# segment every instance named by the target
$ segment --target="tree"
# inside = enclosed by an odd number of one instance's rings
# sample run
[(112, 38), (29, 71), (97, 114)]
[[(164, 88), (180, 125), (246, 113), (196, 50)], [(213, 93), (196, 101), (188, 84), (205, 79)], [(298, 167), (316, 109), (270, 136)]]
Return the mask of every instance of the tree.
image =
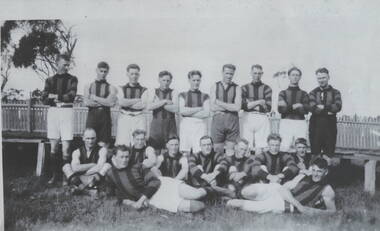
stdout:
[[(32, 68), (37, 74), (43, 80), (55, 73), (57, 69), (55, 61), (57, 54), (65, 54), (73, 58), (73, 53), (78, 39), (76, 35), (73, 31), (73, 26), (69, 27), (66, 27), (61, 20), (19, 20), (17, 21), (6, 21), (2, 28), (2, 41), (1, 45), (2, 49), (2, 59), (6, 60), (10, 64), (8, 71), (12, 65), (17, 68)], [(17, 31), (22, 33), (21, 38), (17, 41), (12, 41), (12, 32)], [(2, 74), (4, 80), (6, 78), (3, 76), (3, 67), (2, 69)], [(4, 75), (7, 73), (4, 68)], [(4, 52), (8, 49), (8, 53)], [(3, 64), (7, 64), (5, 60)], [(8, 67), (5, 65), (1, 65), (5, 67)], [(5, 39), (3, 40), (3, 35)], [(6, 79), (10, 76), (8, 75)]]
[(2, 92), (5, 86), (8, 81), (10, 75), (10, 71), (12, 63), (12, 51), (14, 47), (12, 43), (11, 42), (11, 31), (17, 27), (17, 23), (14, 21), (6, 21), (2, 27), (1, 28), (1, 75), (2, 79), (1, 90)]

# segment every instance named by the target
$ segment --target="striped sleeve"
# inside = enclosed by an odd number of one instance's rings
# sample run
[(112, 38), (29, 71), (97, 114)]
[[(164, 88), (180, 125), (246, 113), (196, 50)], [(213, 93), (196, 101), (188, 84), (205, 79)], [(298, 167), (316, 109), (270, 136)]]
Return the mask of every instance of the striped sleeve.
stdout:
[(247, 85), (246, 87), (245, 85), (241, 87), (242, 95), (242, 109), (244, 110), (248, 110), (248, 106), (247, 108), (248, 102), (248, 96)]
[(49, 100), (48, 96), (51, 91), (52, 86), (51, 85), (51, 77), (46, 79), (44, 89), (42, 93), (41, 99), (42, 99), (43, 104), (48, 105), (52, 104), (51, 103), (51, 100)]
[(286, 90), (283, 90), (279, 93), (278, 100), (279, 103), (282, 102), (287, 105), (282, 105), (278, 104), (278, 112), (282, 114), (286, 114), (291, 112), (293, 111), (292, 106), (292, 105), (287, 104), (286, 97)]
[(219, 165), (218, 171), (221, 173), (225, 173), (228, 172), (229, 165), (227, 160), (224, 156), (223, 154), (216, 154), (215, 160), (216, 158), (216, 164)]
[(309, 110), (309, 98), (308, 94), (304, 91), (302, 91), (301, 102), (301, 103), (303, 106), (304, 107), (297, 108), (296, 111), (301, 114), (308, 114)]
[(323, 110), (319, 109), (317, 106), (318, 102), (317, 101), (317, 92), (315, 89), (313, 90), (309, 93), (309, 108), (311, 113), (320, 114), (321, 114)]
[(251, 173), (252, 177), (262, 179), (260, 180), (265, 180), (269, 173), (265, 171), (261, 168), (261, 165), (266, 165), (265, 160), (264, 154), (262, 153), (257, 155), (256, 155), (252, 164), (252, 169)]
[(282, 160), (285, 165), (288, 168), (282, 172), (287, 180), (292, 178), (298, 173), (299, 169), (296, 164), (295, 160), (294, 160), (293, 156), (287, 153), (286, 153), (282, 156)]
[(137, 188), (141, 189), (141, 193), (145, 195), (146, 197), (151, 198), (153, 195), (159, 188), (161, 184), (160, 180), (156, 177), (154, 173), (150, 171), (151, 170), (147, 168), (143, 168), (141, 164), (137, 164), (132, 167), (131, 172), (132, 177)]
[(200, 177), (203, 173), (203, 171), (202, 170), (198, 168), (197, 154), (196, 153), (192, 153), (188, 158), (189, 169), (191, 176), (198, 180), (202, 179)]
[(67, 89), (67, 93), (63, 94), (62, 97), (62, 101), (66, 103), (72, 103), (74, 101), (77, 91), (77, 87), (78, 81), (76, 77), (74, 75), (70, 80), (69, 82), (70, 84)]
[(272, 89), (267, 85), (265, 85), (264, 92), (264, 98), (266, 106), (266, 112), (270, 112), (272, 109)]
[(331, 105), (327, 105), (326, 108), (326, 110), (331, 112), (334, 113), (338, 113), (342, 108), (342, 101), (341, 94), (338, 90), (334, 89), (333, 90), (333, 96), (334, 94), (333, 103)]

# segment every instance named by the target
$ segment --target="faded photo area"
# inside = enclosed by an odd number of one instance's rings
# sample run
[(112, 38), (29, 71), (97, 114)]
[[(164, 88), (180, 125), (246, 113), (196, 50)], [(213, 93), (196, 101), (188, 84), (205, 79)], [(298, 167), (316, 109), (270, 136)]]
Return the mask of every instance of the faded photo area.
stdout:
[(379, 71), (379, 19), (374, 2), (367, 5), (354, 1), (345, 7), (327, 3), (291, 6), (259, 1), (252, 3), (222, 1), (221, 5), (210, 1), (194, 4), (166, 1), (161, 13), (159, 4), (131, 4), (134, 11), (124, 15), (121, 10), (130, 4), (115, 1), (112, 10), (108, 4), (91, 7), (83, 14), (77, 10), (67, 17), (4, 18), (1, 22), (1, 75), (2, 165), (5, 230), (215, 230), (299, 230), (375, 230), (380, 223), (379, 185), (375, 178), (379, 176), (380, 144)]

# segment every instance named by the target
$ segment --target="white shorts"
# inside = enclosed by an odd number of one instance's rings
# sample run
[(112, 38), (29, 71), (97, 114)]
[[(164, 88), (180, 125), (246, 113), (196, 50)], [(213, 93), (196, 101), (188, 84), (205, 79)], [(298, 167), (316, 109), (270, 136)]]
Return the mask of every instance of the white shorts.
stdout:
[(178, 207), (183, 199), (180, 197), (179, 190), (179, 186), (184, 182), (182, 181), (168, 177), (159, 177), (161, 184), (158, 190), (152, 197), (149, 202), (150, 204), (151, 205), (159, 209), (163, 209), (172, 212), (176, 213), (178, 211)]
[(47, 118), (47, 137), (50, 139), (55, 139), (68, 140), (72, 140), (73, 138), (73, 123), (74, 117), (73, 108), (65, 108), (51, 107), (48, 109)]
[(241, 129), (241, 137), (247, 139), (250, 143), (250, 148), (262, 148), (267, 147), (267, 138), (270, 133), (271, 129), (269, 119), (267, 115), (265, 114), (253, 113), (248, 112), (244, 112), (242, 119), (240, 123)]
[(126, 145), (128, 146), (132, 144), (133, 140), (132, 133), (137, 129), (141, 129), (147, 131), (146, 124), (146, 118), (145, 114), (139, 114), (134, 116), (127, 114), (119, 113), (118, 121), (117, 125), (117, 129), (115, 145)]
[(180, 150), (183, 151), (190, 151), (192, 148), (195, 153), (200, 151), (200, 138), (205, 135), (207, 135), (207, 123), (205, 120), (197, 118), (189, 117), (183, 117), (180, 124)]
[(294, 149), (294, 141), (298, 138), (303, 138), (307, 139), (308, 132), (308, 128), (307, 124), (305, 120), (297, 120), (285, 119), (281, 119), (279, 131), (279, 133), (282, 139), (281, 146), (280, 150), (284, 152), (288, 152), (289, 150)]

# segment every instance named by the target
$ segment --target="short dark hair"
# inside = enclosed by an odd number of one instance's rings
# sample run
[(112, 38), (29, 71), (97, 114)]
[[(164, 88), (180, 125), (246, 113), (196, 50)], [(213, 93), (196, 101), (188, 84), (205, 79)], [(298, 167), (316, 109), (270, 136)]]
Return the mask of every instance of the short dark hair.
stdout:
[(108, 70), (110, 69), (109, 64), (106, 62), (102, 61), (97, 64), (97, 68), (100, 68), (98, 69), (103, 68), (104, 68)]
[(188, 79), (189, 79), (194, 75), (200, 75), (198, 76), (202, 77), (202, 75), (200, 71), (198, 70), (193, 70), (189, 72), (188, 75)]
[(318, 68), (315, 73), (316, 74), (320, 73), (324, 73), (328, 75), (329, 75), (329, 72), (327, 68), (323, 67), (322, 68)]
[(295, 141), (295, 145), (299, 144), (303, 144), (303, 145), (307, 146), (307, 140), (306, 139), (301, 137), (302, 138), (297, 138)]
[(116, 155), (118, 151), (124, 152), (128, 152), (130, 153), (131, 151), (129, 147), (125, 145), (117, 145), (113, 150), (113, 155)]
[(320, 157), (317, 157), (317, 158), (313, 160), (312, 165), (316, 165), (317, 166), (321, 169), (328, 169), (328, 164), (327, 160), (324, 159)]
[(225, 64), (224, 66), (223, 64), (222, 70), (223, 72), (226, 68), (231, 69), (234, 71), (236, 70), (236, 66), (232, 64)]
[(127, 71), (127, 72), (131, 69), (138, 69), (136, 70), (140, 71), (140, 67), (136, 64), (129, 64), (126, 69)]
[(159, 78), (162, 78), (164, 76), (169, 75), (171, 80), (173, 77), (171, 73), (169, 71), (165, 70), (158, 73), (160, 74), (158, 74)]
[(281, 136), (280, 135), (275, 133), (271, 133), (267, 138), (267, 142), (269, 142), (271, 140), (277, 140), (281, 142), (282, 140)]
[(251, 66), (251, 70), (255, 69), (254, 68), (258, 69), (263, 70), (262, 66), (259, 64), (255, 64)]
[(213, 140), (211, 136), (205, 135), (200, 138), (200, 142), (203, 140), (210, 139), (212, 144), (213, 144)]
[(166, 144), (167, 143), (172, 140), (176, 140), (179, 141), (179, 137), (177, 136), (171, 136), (166, 140)]
[(67, 54), (58, 54), (56, 58), (56, 60), (57, 62), (62, 59), (69, 62), (71, 61), (71, 57)]
[(292, 71), (298, 71), (300, 75), (301, 76), (302, 76), (302, 72), (299, 68), (295, 67), (293, 67), (289, 69), (288, 72), (288, 77), (290, 75)]
[(137, 129), (133, 131), (132, 136), (133, 137), (138, 136), (136, 135), (144, 134), (142, 135), (146, 136), (146, 131), (142, 129)]

